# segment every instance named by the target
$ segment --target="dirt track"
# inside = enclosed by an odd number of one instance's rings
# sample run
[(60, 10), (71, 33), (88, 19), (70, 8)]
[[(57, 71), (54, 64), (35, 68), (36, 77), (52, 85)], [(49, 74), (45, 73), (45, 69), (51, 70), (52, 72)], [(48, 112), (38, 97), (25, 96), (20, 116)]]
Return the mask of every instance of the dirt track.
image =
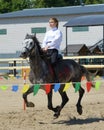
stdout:
[[(68, 96), (70, 100), (69, 101), (62, 111), (60, 116), (58, 119), (54, 119), (53, 115), (54, 113), (53, 112), (48, 110), (47, 107), (47, 98), (45, 93), (43, 90), (39, 90), (38, 94), (34, 97), (33, 94), (29, 95), (28, 99), (35, 103), (35, 107), (33, 108), (26, 108), (25, 112), (23, 108), (23, 102), (21, 88), (22, 90), (22, 85), (19, 86), (19, 90), (17, 92), (13, 92), (10, 87), (6, 90), (0, 90), (0, 130), (50, 130), (58, 130), (62, 129), (69, 130), (103, 130), (104, 128), (104, 89), (103, 82), (98, 91), (93, 88), (91, 90), (89, 93), (86, 91), (82, 101), (83, 109), (83, 113), (82, 115), (78, 115), (76, 111), (76, 107), (75, 107), (78, 97), (78, 93), (75, 93), (75, 90), (71, 86), (67, 92)], [(15, 79), (17, 80), (11, 79), (13, 80), (0, 80), (0, 84), (23, 84), (23, 80), (21, 79)], [(53, 102), (54, 102), (54, 106), (60, 104), (61, 100), (60, 96), (57, 91), (57, 93), (54, 93)]]

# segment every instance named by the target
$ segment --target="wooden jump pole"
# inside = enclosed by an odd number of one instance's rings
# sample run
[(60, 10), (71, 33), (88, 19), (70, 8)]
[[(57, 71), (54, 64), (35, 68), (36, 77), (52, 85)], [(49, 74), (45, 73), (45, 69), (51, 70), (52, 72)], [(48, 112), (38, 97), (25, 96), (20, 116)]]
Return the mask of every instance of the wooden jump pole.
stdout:
[[(26, 83), (26, 70), (24, 70), (23, 79), (24, 77), (24, 86)], [(23, 105), (23, 109), (26, 110), (26, 104), (24, 99)]]

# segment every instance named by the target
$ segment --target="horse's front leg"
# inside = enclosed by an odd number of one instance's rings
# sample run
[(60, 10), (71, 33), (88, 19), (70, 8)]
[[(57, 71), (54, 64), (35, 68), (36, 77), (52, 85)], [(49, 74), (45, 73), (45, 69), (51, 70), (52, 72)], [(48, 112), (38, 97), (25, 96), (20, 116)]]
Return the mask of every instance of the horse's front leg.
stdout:
[(61, 94), (62, 101), (61, 105), (56, 107), (56, 111), (57, 110), (54, 115), (57, 119), (58, 118), (62, 109), (69, 100), (68, 96), (67, 96), (66, 92), (64, 92), (61, 90), (63, 89), (59, 90), (60, 96)]
[(30, 102), (28, 102), (27, 97), (27, 96), (33, 92), (34, 86), (31, 86), (28, 90), (28, 91), (23, 94), (23, 98), (25, 102), (27, 107), (34, 107), (35, 106), (34, 103)]
[(52, 99), (53, 94), (52, 89), (51, 89), (50, 93), (47, 94), (48, 102), (48, 109), (53, 111), (56, 112), (59, 110), (57, 108), (53, 108)]

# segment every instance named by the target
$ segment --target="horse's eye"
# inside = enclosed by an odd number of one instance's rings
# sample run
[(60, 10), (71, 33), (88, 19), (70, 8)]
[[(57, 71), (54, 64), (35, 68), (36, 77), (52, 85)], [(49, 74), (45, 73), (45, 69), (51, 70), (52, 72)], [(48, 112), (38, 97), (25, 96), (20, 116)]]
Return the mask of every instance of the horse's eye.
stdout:
[(30, 46), (31, 45), (34, 43), (30, 42)]

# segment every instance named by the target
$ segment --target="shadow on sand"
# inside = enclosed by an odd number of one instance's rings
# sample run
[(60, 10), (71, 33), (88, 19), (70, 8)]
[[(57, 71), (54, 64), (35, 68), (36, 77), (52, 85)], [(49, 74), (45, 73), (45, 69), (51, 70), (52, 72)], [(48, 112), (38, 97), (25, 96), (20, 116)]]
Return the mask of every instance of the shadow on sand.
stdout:
[(69, 119), (71, 120), (65, 121), (67, 120), (63, 120), (56, 122), (52, 123), (55, 124), (60, 124), (73, 125), (77, 125), (80, 124), (78, 125), (85, 124), (89, 124), (95, 122), (97, 122), (104, 121), (104, 118), (92, 118), (80, 119), (76, 119), (75, 117), (73, 118)]

